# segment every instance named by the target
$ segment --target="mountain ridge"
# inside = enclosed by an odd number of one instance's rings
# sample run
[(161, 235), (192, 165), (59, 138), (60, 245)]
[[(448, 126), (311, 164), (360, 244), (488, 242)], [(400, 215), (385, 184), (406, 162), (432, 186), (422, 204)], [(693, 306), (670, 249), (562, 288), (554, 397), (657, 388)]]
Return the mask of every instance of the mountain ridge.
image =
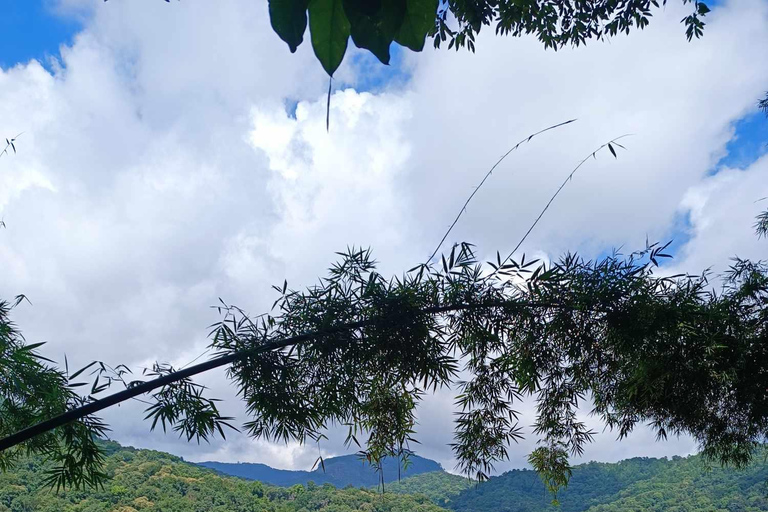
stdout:
[[(324, 459), (324, 467), (318, 467), (311, 471), (276, 469), (261, 463), (229, 463), (214, 461), (204, 461), (196, 464), (216, 471), (225, 475), (260, 481), (272, 485), (287, 487), (298, 484), (307, 485), (310, 481), (318, 485), (329, 483), (340, 489), (347, 486), (362, 487), (370, 487), (379, 484), (379, 475), (373, 467), (356, 455), (343, 455)], [(388, 458), (383, 461), (383, 472), (385, 484), (429, 472), (445, 471), (438, 462), (414, 454), (409, 457), (410, 466), (406, 469), (395, 459)]]

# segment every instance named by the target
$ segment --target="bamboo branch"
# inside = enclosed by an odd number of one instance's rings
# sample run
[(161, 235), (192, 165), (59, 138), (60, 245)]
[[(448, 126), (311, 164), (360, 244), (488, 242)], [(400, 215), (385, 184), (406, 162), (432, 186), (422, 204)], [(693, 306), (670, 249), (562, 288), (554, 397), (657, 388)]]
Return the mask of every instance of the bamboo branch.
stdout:
[[(0, 451), (4, 451), (39, 435), (103, 410), (107, 408), (177, 381), (224, 366), (257, 354), (284, 348), (319, 337), (369, 326), (392, 320), (388, 317), (377, 317), (370, 319), (347, 323), (312, 332), (277, 340), (252, 348), (239, 351), (212, 359), (136, 385), (107, 397), (96, 400), (24, 429), (0, 440)], [(423, 314), (436, 314), (455, 311), (496, 307), (564, 307), (560, 304), (505, 301), (495, 301), (485, 303), (438, 306), (418, 310)]]

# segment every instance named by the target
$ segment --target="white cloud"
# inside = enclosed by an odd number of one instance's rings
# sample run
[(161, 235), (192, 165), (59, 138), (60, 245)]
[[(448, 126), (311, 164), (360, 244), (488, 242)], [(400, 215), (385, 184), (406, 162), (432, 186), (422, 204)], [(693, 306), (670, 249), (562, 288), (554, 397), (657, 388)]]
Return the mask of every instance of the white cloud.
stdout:
[[(409, 134), (415, 147), (414, 166), (436, 169), (434, 173), (421, 173), (421, 179), (414, 177), (412, 195), (416, 198), (429, 194), (445, 199), (426, 213), (422, 225), (429, 234), (454, 211), (485, 169), (511, 144), (532, 131), (569, 118), (578, 118), (579, 122), (539, 138), (504, 164), (470, 210), (456, 239), (469, 238), (485, 246), (513, 246), (549, 196), (580, 159), (602, 143), (627, 132), (635, 135), (622, 141), (630, 151), (621, 153), (618, 162), (607, 156), (582, 168), (527, 244), (528, 249), (541, 245), (556, 252), (581, 246), (593, 250), (627, 242), (639, 245), (647, 232), (652, 238), (663, 235), (685, 190), (704, 175), (722, 153), (725, 141), (732, 135), (730, 124), (753, 106), (766, 84), (766, 64), (756, 65), (752, 49), (768, 41), (765, 29), (768, 13), (765, 2), (737, 2), (716, 10), (703, 39), (687, 43), (682, 35), (679, 8), (669, 5), (665, 14), (657, 16), (649, 29), (630, 37), (615, 38), (608, 44), (593, 44), (575, 51), (543, 52), (536, 41), (486, 37), (480, 40), (477, 54), (439, 52), (417, 64), (412, 87), (417, 98)], [(745, 37), (733, 38), (734, 26)]]
[(745, 169), (724, 169), (689, 189), (681, 204), (682, 211), (688, 212), (690, 225), (688, 233), (690, 238), (681, 251), (680, 263), (676, 264), (675, 270), (694, 272), (709, 268), (716, 274), (724, 272), (730, 263), (731, 258), (738, 257), (755, 261), (764, 259), (768, 252), (767, 241), (756, 236), (754, 225), (756, 216), (768, 208), (768, 204), (760, 200), (768, 195), (768, 156), (764, 156)]
[[(96, 358), (139, 365), (158, 359), (183, 365), (205, 349), (206, 327), (217, 318), (209, 308), (219, 297), (257, 313), (271, 305), (270, 285), (286, 279), (294, 286), (308, 285), (346, 245), (372, 246), (386, 273), (398, 273), (427, 257), (461, 204), (490, 165), (515, 141), (546, 125), (578, 116), (579, 122), (530, 141), (504, 163), (472, 203), (449, 241), (467, 239), (488, 253), (511, 248), (574, 164), (598, 145), (624, 132), (635, 132), (616, 162), (606, 153), (580, 170), (526, 244), (525, 250), (554, 256), (568, 248), (595, 254), (611, 247), (669, 235), (676, 214), (691, 209), (691, 239), (679, 263), (696, 271), (737, 253), (748, 257), (765, 253), (750, 232), (755, 200), (763, 195), (767, 162), (706, 177), (733, 134), (733, 123), (752, 107), (768, 82), (768, 63), (754, 52), (768, 46), (768, 2), (745, 0), (714, 9), (703, 40), (686, 43), (678, 7), (669, 5), (646, 32), (571, 51), (544, 52), (534, 40), (480, 37), (477, 54), (426, 51), (407, 62), (413, 79), (376, 95), (341, 89), (331, 97), (331, 132), (326, 132), (324, 88), (328, 85), (307, 44), (294, 56), (267, 26), (265, 4), (243, 1), (170, 3), (148, 0), (89, 6), (86, 26), (52, 74), (33, 62), (0, 72), (0, 128), (5, 135), (24, 131), (17, 155), (0, 159), (0, 209), (8, 227), (0, 232), (1, 297), (27, 293), (35, 305), (19, 307), (15, 318), (30, 340), (49, 340), (51, 356), (83, 362)], [(165, 449), (193, 459), (252, 460), (284, 467), (308, 468), (316, 457), (316, 447), (280, 447), (239, 437), (198, 447), (148, 430), (133, 402), (107, 414), (117, 440)], [(451, 395), (442, 394), (425, 402), (420, 414), (422, 453), (450, 466)], [(656, 445), (642, 430), (628, 442), (617, 444), (609, 433), (587, 451), (586, 459), (616, 460), (628, 455), (688, 453), (691, 440)], [(235, 415), (243, 412), (221, 371), (201, 378)], [(522, 464), (532, 441), (513, 449), (513, 460), (499, 469)], [(332, 454), (344, 450), (336, 431), (323, 449)], [(340, 73), (353, 84), (360, 69), (349, 65)], [(294, 119), (286, 113), (285, 104), (298, 100)], [(65, 7), (83, 9), (82, 3), (69, 0)]]

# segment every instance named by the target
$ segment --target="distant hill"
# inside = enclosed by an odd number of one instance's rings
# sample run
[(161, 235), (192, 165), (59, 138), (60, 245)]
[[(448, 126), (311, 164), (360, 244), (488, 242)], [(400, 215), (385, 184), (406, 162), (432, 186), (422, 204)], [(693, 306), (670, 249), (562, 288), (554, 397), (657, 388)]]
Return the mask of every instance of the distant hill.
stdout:
[(38, 457), (22, 457), (12, 469), (0, 473), (0, 512), (309, 512), (445, 512), (424, 497), (415, 497), (355, 488), (337, 489), (330, 485), (310, 485), (285, 488), (221, 475), (211, 470), (185, 462), (179, 458), (165, 453), (148, 450), (139, 450), (109, 442), (105, 446), (107, 453), (105, 469), (110, 478), (101, 488), (55, 492), (44, 484), (46, 473), (50, 468)]
[(593, 462), (576, 466), (568, 487), (558, 495), (559, 506), (552, 506), (552, 496), (546, 490), (537, 474), (530, 470), (513, 470), (476, 486), (460, 477), (443, 473), (429, 473), (415, 476), (389, 487), (390, 492), (425, 495), (438, 505), (460, 512), (747, 512), (768, 511), (768, 464), (764, 454), (755, 457), (755, 463), (743, 470), (707, 466), (701, 456), (675, 457), (671, 459), (635, 458), (615, 463), (601, 463)]
[[(286, 487), (298, 484), (306, 484), (311, 481), (318, 485), (329, 483), (337, 487), (342, 488), (350, 485), (356, 487), (369, 487), (377, 485), (379, 481), (379, 477), (374, 468), (354, 454), (324, 459), (324, 469), (319, 467), (312, 471), (296, 471), (275, 469), (263, 464), (253, 463), (226, 463), (210, 461), (198, 464), (224, 474), (259, 481), (273, 485)], [(401, 468), (399, 478), (405, 478), (425, 473), (444, 470), (439, 463), (414, 455), (410, 459), (410, 464), (407, 470)], [(394, 459), (385, 459), (383, 466), (384, 482), (389, 483), (398, 481), (398, 461)]]

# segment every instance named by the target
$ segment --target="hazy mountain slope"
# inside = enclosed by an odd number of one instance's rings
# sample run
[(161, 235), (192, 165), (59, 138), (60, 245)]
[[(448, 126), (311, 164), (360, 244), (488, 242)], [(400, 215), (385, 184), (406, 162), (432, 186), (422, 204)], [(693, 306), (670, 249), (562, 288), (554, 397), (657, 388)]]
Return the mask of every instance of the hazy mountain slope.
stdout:
[[(240, 463), (203, 462), (199, 464), (225, 474), (260, 481), (274, 485), (283, 486), (289, 486), (297, 484), (305, 484), (311, 481), (317, 484), (330, 483), (338, 487), (344, 487), (350, 485), (356, 487), (367, 487), (376, 485), (380, 479), (373, 467), (362, 461), (355, 454), (324, 459), (325, 468), (318, 467), (313, 471), (292, 471), (275, 469), (263, 464)], [(407, 470), (400, 469), (400, 477), (405, 478), (427, 472), (441, 471), (442, 467), (437, 462), (413, 455), (410, 460), (411, 463)], [(386, 484), (398, 480), (398, 461), (394, 459), (385, 459), (383, 466), (383, 472)]]

